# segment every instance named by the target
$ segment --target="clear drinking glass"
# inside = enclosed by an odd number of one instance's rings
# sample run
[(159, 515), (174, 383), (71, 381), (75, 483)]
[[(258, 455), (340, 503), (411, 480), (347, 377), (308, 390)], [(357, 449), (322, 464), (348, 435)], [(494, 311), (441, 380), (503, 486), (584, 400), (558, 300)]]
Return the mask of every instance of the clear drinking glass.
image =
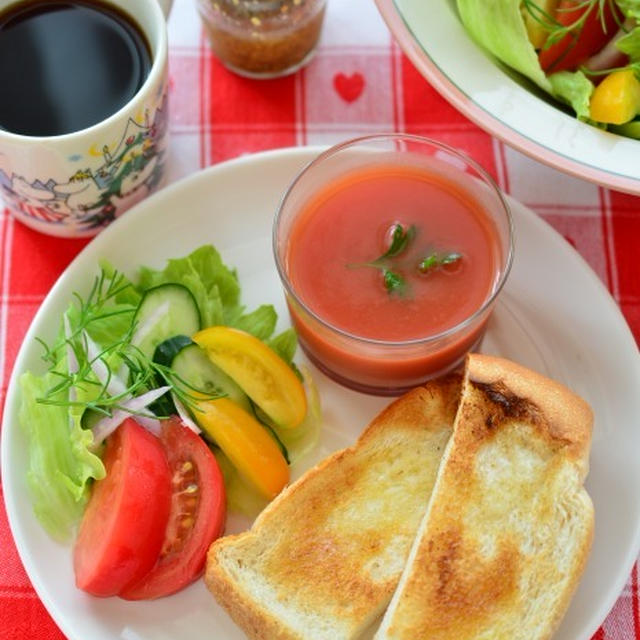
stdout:
[[(396, 395), (458, 366), (469, 351), (477, 348), (485, 331), (488, 319), (509, 272), (513, 254), (512, 221), (508, 203), (490, 176), (469, 157), (441, 143), (421, 137), (399, 134), (389, 134), (361, 138), (338, 145), (324, 152), (301, 171), (284, 194), (274, 221), (273, 244), (276, 264), (284, 288), (289, 311), (301, 345), (312, 362), (328, 375), (340, 383), (360, 391), (382, 395)], [(487, 219), (482, 223), (492, 230), (492, 263), (488, 289), (480, 291), (478, 304), (464, 317), (434, 332), (426, 328), (423, 334), (406, 339), (376, 339), (358, 334), (346, 326), (338, 326), (299, 290), (296, 281), (296, 263), (291, 259), (293, 247), (299, 237), (292, 233), (299, 219), (305, 220), (310, 204), (329, 197), (334, 184), (343, 184), (349, 175), (381, 167), (407, 167), (443, 184), (454, 185), (461, 198), (469, 198)], [(331, 228), (332, 242), (342, 233), (342, 224)], [(348, 307), (353, 302), (346, 296), (338, 303)], [(343, 277), (351, 277), (347, 268)]]

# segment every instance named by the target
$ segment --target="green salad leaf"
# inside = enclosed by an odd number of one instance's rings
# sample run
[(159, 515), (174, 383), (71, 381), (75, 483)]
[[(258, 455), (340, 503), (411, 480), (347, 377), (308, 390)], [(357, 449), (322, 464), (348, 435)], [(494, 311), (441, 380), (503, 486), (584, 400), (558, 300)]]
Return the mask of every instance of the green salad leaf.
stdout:
[(625, 16), (630, 18), (634, 18), (638, 21), (640, 21), (640, 0), (616, 0), (616, 4), (622, 11)]
[(167, 266), (162, 270), (156, 270), (146, 267), (141, 267), (139, 275), (139, 288), (143, 290), (170, 282), (184, 285), (190, 290), (195, 299), (201, 314), (203, 326), (207, 326), (227, 324), (225, 315), (237, 313), (239, 303), (240, 289), (236, 273), (224, 264), (218, 251), (212, 245), (205, 245), (184, 258), (168, 260)]
[(262, 305), (254, 311), (245, 314), (242, 307), (238, 307), (226, 313), (226, 324), (233, 327), (250, 333), (259, 339), (264, 341), (270, 338), (274, 331), (277, 321), (277, 314), (272, 305)]
[(560, 71), (549, 76), (549, 80), (551, 84), (555, 96), (572, 107), (578, 117), (582, 119), (589, 119), (590, 113), (590, 99), (594, 89), (594, 85), (586, 76), (582, 71), (571, 72), (567, 71)]
[(35, 514), (49, 534), (55, 539), (63, 541), (70, 539), (75, 524), (82, 514), (88, 497), (88, 482), (93, 478), (98, 479), (104, 477), (105, 471), (100, 458), (88, 449), (93, 440), (91, 432), (83, 430), (77, 413), (71, 415), (65, 406), (43, 404), (38, 401), (59, 381), (55, 372), (50, 372), (40, 377), (28, 372), (20, 377), (22, 400), (19, 417), (21, 425), (27, 436), (29, 447), (29, 464), (27, 472), (27, 482)]
[(123, 274), (119, 272), (107, 260), (101, 260), (99, 264), (100, 269), (104, 276), (107, 280), (117, 280), (119, 284), (118, 291), (113, 297), (113, 302), (119, 304), (128, 305), (137, 308), (141, 300), (142, 296), (137, 287)]
[(287, 329), (273, 338), (267, 341), (268, 346), (272, 349), (286, 362), (290, 364), (292, 363), (297, 347), (298, 342), (296, 332), (292, 329)]
[(240, 303), (240, 287), (236, 272), (225, 265), (218, 251), (211, 245), (206, 245), (199, 248), (184, 258), (170, 259), (164, 269), (156, 270), (146, 267), (140, 268), (139, 289), (143, 291), (152, 287), (167, 283), (176, 283), (181, 284), (190, 290), (200, 310), (203, 326), (225, 325), (244, 330), (262, 340), (268, 340), (274, 332), (277, 321), (277, 315), (272, 305), (263, 305), (249, 313), (245, 313), (245, 308)]
[[(628, 56), (631, 62), (640, 62), (640, 26), (636, 26), (636, 27), (620, 38), (616, 43), (617, 48)], [(636, 19), (640, 20), (640, 16)]]
[[(100, 457), (91, 450), (93, 439), (91, 432), (82, 427), (83, 407), (93, 402), (101, 393), (102, 386), (91, 372), (85, 354), (74, 348), (79, 370), (88, 371), (80, 384), (69, 374), (67, 337), (62, 326), (52, 346), (45, 346), (43, 360), (49, 364), (48, 372), (39, 376), (27, 371), (20, 379), (21, 401), (19, 420), (29, 442), (29, 465), (27, 480), (34, 511), (48, 533), (55, 539), (64, 540), (69, 538), (88, 498), (89, 487), (91, 480), (103, 478), (105, 471)], [(83, 298), (77, 295), (65, 313), (68, 324), (70, 344), (77, 345), (84, 330), (97, 345), (116, 344), (128, 335), (140, 295), (126, 278), (111, 268), (103, 265), (100, 276), (96, 278), (90, 292)], [(117, 370), (121, 364), (120, 358), (114, 357), (108, 362), (112, 370)], [(75, 396), (72, 401), (69, 390), (72, 385)]]
[(457, 0), (458, 11), (465, 27), (475, 40), (506, 65), (518, 71), (549, 93), (554, 91), (539, 63), (536, 51), (529, 39), (522, 15), (520, 0)]

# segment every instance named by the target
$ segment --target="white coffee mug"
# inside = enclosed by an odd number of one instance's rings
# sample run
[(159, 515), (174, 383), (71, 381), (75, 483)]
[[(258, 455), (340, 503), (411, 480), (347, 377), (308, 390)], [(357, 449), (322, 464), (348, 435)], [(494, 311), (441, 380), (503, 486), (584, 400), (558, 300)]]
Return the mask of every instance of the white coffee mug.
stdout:
[[(92, 236), (163, 183), (168, 141), (168, 53), (166, 19), (172, 0), (103, 0), (128, 14), (140, 28), (150, 45), (152, 62), (149, 74), (141, 88), (127, 104), (97, 124), (68, 134), (42, 137), (21, 135), (0, 129), (0, 197), (16, 218), (28, 226), (46, 234), (63, 237)], [(0, 0), (0, 12), (13, 4), (16, 0)]]

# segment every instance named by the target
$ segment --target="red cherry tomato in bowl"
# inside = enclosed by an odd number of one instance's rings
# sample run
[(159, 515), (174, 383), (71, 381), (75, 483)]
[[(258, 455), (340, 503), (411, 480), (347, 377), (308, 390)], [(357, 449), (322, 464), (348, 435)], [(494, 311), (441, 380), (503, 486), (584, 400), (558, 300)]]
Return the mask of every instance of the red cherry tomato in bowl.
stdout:
[(97, 596), (113, 596), (151, 571), (162, 547), (171, 504), (171, 478), (166, 456), (160, 440), (130, 418), (124, 421), (108, 439), (103, 460), (106, 471), (105, 478), (95, 483), (81, 523), (73, 554), (76, 585), (81, 589)]
[(122, 598), (134, 600), (159, 598), (178, 591), (195, 580), (203, 572), (207, 550), (213, 540), (220, 536), (224, 529), (226, 513), (226, 498), (222, 474), (215, 458), (203, 439), (175, 418), (167, 421), (163, 426), (161, 441), (165, 449), (171, 471), (172, 483), (171, 508), (163, 545), (156, 563), (149, 573), (139, 581), (120, 592)]
[[(548, 73), (552, 73), (563, 70), (575, 70), (592, 56), (601, 50), (616, 34), (623, 18), (617, 7), (613, 8), (611, 2), (604, 2), (600, 13), (598, 5), (592, 7), (581, 28), (577, 33), (570, 32), (556, 42), (541, 50), (539, 54), (539, 61), (543, 70)], [(589, 8), (589, 4), (578, 0), (561, 0), (556, 11), (555, 20), (565, 27), (574, 24)]]

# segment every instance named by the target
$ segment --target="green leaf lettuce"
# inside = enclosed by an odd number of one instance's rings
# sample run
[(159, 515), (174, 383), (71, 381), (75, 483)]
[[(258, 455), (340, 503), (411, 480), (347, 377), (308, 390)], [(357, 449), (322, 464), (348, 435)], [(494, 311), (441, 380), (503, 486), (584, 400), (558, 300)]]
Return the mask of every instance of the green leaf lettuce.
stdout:
[(572, 72), (566, 71), (562, 71), (552, 74), (548, 78), (552, 86), (554, 95), (559, 99), (571, 106), (579, 118), (584, 120), (588, 120), (590, 116), (590, 99), (594, 89), (594, 85), (585, 75), (582, 71)]
[(539, 64), (536, 51), (529, 39), (521, 11), (521, 0), (457, 0), (458, 11), (465, 27), (475, 40), (506, 65), (518, 71), (531, 80), (544, 90), (551, 93), (553, 88)]
[(50, 535), (57, 540), (68, 540), (88, 500), (88, 485), (91, 478), (104, 478), (104, 467), (99, 457), (88, 450), (92, 440), (92, 433), (81, 428), (79, 415), (70, 416), (68, 407), (44, 404), (38, 401), (60, 380), (51, 372), (39, 377), (27, 372), (21, 376), (20, 383), (22, 400), (19, 415), (20, 423), (27, 436), (29, 444), (29, 465), (27, 471), (27, 482), (36, 516)]
[(186, 286), (192, 293), (200, 310), (203, 326), (208, 326), (225, 324), (225, 313), (236, 309), (239, 303), (240, 289), (236, 273), (224, 264), (218, 251), (209, 244), (196, 250), (184, 258), (170, 259), (164, 269), (159, 271), (146, 267), (141, 267), (139, 285), (142, 290), (167, 283), (177, 283)]

